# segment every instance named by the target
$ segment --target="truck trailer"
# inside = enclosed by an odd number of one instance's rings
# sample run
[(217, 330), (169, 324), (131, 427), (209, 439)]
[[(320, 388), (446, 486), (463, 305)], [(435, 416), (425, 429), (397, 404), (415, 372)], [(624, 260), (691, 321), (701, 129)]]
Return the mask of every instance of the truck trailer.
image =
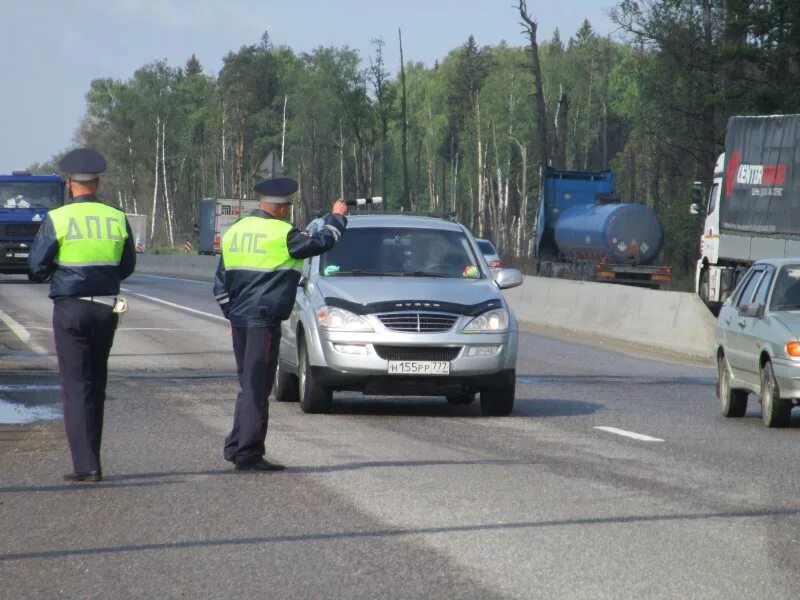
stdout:
[(558, 170), (551, 167), (543, 167), (538, 209), (531, 249), (536, 260), (538, 276), (621, 283), (656, 288), (672, 281), (671, 268), (652, 265), (659, 253), (663, 242), (663, 227), (656, 213), (646, 205), (634, 203), (623, 203), (614, 194), (614, 174), (609, 170), (599, 172)]
[(47, 212), (63, 205), (65, 183), (59, 175), (33, 175), (28, 172), (15, 171), (10, 175), (0, 175), (0, 274), (23, 274), (28, 273), (29, 279), (28, 258), (30, 247), (36, 236)]
[(691, 207), (692, 214), (704, 213), (705, 217), (700, 242), (701, 255), (696, 267), (695, 288), (700, 297), (715, 313), (732, 292), (741, 277), (753, 262), (763, 258), (800, 257), (800, 115), (775, 116), (735, 116), (730, 118), (727, 125), (725, 151), (717, 160), (705, 210), (696, 204)]
[(204, 198), (200, 201), (199, 208), (200, 213), (199, 220), (199, 236), (198, 253), (208, 255), (219, 254), (221, 250), (221, 239), (225, 232), (239, 219), (248, 215), (259, 206), (259, 201), (255, 199)]

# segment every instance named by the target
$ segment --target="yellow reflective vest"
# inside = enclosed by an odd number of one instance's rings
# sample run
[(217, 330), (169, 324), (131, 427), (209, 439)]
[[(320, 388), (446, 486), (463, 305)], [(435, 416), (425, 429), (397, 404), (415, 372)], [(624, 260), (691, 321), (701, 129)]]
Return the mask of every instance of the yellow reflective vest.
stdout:
[(221, 255), (215, 278), (214, 295), (224, 314), (234, 327), (276, 327), (292, 313), (304, 258), (310, 258), (333, 248), (346, 227), (346, 218), (338, 215), (326, 215), (324, 225), (314, 232), (300, 231), (288, 223), (257, 209), (253, 213), (234, 224), (224, 235), (221, 242)]
[(50, 298), (96, 296), (118, 295), (120, 282), (134, 272), (136, 257), (131, 230), (123, 212), (101, 202), (93, 196), (82, 196), (69, 204), (50, 211), (47, 215), (31, 247), (28, 261), (32, 279), (43, 280), (52, 275)]

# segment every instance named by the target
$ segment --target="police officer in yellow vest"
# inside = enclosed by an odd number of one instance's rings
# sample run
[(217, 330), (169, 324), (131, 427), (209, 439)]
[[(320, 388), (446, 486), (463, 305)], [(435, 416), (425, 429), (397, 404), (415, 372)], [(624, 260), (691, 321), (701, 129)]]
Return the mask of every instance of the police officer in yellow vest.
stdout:
[(222, 252), (215, 278), (214, 294), (226, 318), (230, 321), (240, 389), (237, 397), (232, 430), (225, 440), (224, 457), (240, 471), (282, 471), (284, 466), (264, 460), (268, 418), (267, 399), (273, 385), (277, 365), (281, 322), (289, 317), (293, 307), (304, 259), (321, 254), (333, 248), (346, 227), (347, 204), (338, 199), (316, 233), (301, 232), (285, 221), (291, 197), (298, 189), (297, 182), (284, 176), (261, 181), (254, 188), (260, 199), (259, 208), (233, 225), (223, 237), (221, 245)]
[(123, 212), (101, 202), (96, 195), (99, 185), (99, 175), (106, 171), (106, 161), (100, 153), (91, 149), (77, 149), (66, 154), (59, 163), (59, 168), (64, 175), (73, 201), (48, 213), (31, 248), (28, 264), (34, 279), (41, 281), (51, 277), (50, 297), (54, 300), (53, 328), (62, 386), (65, 426), (72, 457), (73, 471), (63, 477), (69, 481), (102, 481), (100, 458), (108, 359), (118, 321), (113, 309), (121, 281), (133, 273), (136, 261), (132, 231)]

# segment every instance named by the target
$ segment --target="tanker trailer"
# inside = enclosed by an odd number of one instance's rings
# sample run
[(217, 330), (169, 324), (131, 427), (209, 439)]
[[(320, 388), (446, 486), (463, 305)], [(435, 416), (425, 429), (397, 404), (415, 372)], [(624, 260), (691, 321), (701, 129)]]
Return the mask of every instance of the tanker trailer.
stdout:
[(671, 281), (671, 268), (653, 265), (663, 245), (663, 228), (658, 217), (652, 209), (642, 204), (620, 202), (614, 195), (614, 177), (611, 171), (594, 172), (564, 171), (546, 167), (542, 175), (542, 186), (532, 246), (539, 276), (621, 283), (656, 288)]

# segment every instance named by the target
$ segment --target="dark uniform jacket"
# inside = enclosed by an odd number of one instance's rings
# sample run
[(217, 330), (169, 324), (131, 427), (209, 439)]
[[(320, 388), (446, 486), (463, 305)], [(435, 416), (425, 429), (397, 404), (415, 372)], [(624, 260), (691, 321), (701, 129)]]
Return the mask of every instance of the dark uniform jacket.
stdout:
[[(77, 297), (115, 295), (119, 293), (121, 281), (133, 273), (136, 261), (134, 239), (130, 225), (122, 212), (118, 211), (120, 220), (124, 220), (127, 233), (119, 264), (87, 265), (63, 265), (57, 262), (59, 251), (59, 242), (51, 215), (47, 215), (33, 243), (29, 256), (29, 265), (33, 278), (38, 281), (44, 281), (52, 274), (52, 278), (49, 296), (54, 299), (62, 297)], [(100, 203), (99, 199), (91, 195), (76, 197), (73, 202), (57, 210), (69, 210), (69, 207), (82, 203)], [(96, 235), (102, 236), (104, 229), (101, 227)], [(85, 209), (90, 207), (80, 206)]]
[[(276, 327), (291, 314), (301, 274), (298, 261), (324, 253), (335, 245), (347, 224), (346, 217), (329, 213), (323, 219), (322, 225), (314, 232), (302, 232), (294, 227), (290, 227), (286, 236), (286, 256), (273, 257), (276, 262), (289, 264), (298, 263), (294, 268), (280, 268), (268, 271), (226, 268), (224, 243), (215, 279), (214, 294), (224, 314), (234, 327)], [(276, 218), (257, 208), (249, 215), (266, 221)], [(231, 230), (238, 225), (234, 224)]]

